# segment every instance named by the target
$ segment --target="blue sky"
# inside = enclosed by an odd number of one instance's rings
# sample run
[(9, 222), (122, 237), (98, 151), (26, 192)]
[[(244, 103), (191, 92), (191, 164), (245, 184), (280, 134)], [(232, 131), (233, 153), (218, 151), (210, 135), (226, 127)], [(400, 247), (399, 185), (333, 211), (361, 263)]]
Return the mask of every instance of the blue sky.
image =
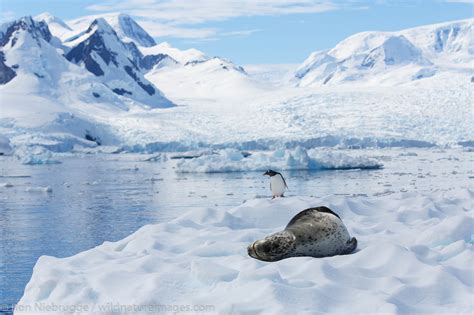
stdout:
[(239, 64), (262, 63), (301, 63), (312, 51), (330, 48), (346, 37), (357, 32), (374, 30), (393, 31), (416, 26), (453, 20), (470, 18), (474, 17), (474, 3), (470, 0), (394, 1), (384, 0), (372, 1), (356, 0), (336, 1), (296, 0), (120, 0), (78, 1), (54, 0), (50, 1), (34, 0), (0, 0), (0, 18), (4, 21), (26, 15), (35, 15), (46, 11), (66, 21), (83, 16), (115, 12), (123, 12), (131, 15), (151, 34), (159, 41), (167, 41), (180, 48), (196, 47), (211, 56), (216, 55), (230, 59)]

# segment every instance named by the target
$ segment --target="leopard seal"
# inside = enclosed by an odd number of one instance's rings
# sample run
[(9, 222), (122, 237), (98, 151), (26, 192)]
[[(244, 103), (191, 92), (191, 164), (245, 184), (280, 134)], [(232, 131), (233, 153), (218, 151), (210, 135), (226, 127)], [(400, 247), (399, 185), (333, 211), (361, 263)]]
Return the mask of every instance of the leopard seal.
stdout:
[(306, 256), (317, 257), (323, 257), (348, 254), (352, 253), (357, 247), (357, 241), (355, 237), (350, 237), (349, 232), (338, 215), (327, 207), (314, 207), (302, 211), (293, 217), (283, 231), (268, 236), (261, 240), (257, 240), (247, 247), (249, 256), (259, 260), (270, 262), (292, 257)]

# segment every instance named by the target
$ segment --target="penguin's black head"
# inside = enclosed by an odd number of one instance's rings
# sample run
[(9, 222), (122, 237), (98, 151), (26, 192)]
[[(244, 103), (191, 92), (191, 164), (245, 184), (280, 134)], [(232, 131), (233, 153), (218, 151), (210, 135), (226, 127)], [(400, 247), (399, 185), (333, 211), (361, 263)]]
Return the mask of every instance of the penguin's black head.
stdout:
[(278, 173), (270, 169), (269, 169), (263, 174), (264, 176), (267, 175), (271, 177), (277, 175)]

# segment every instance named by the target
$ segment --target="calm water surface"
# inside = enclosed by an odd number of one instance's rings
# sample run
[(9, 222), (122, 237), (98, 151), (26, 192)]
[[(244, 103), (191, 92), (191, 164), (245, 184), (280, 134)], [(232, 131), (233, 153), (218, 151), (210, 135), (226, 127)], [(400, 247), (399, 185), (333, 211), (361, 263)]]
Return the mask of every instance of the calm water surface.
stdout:
[[(13, 157), (0, 157), (0, 312), (11, 313), (11, 306), (19, 300), (30, 277), (36, 260), (42, 255), (66, 257), (91, 248), (107, 241), (114, 241), (124, 238), (144, 225), (168, 221), (187, 211), (200, 207), (216, 207), (224, 210), (238, 205), (247, 199), (269, 196), (268, 179), (258, 172), (209, 174), (176, 174), (174, 167), (176, 161), (146, 162), (146, 155), (103, 155), (63, 156), (61, 164), (32, 166), (21, 165)], [(311, 196), (338, 195), (352, 197), (386, 195), (407, 191), (418, 191), (425, 192), (473, 187), (474, 177), (473, 165), (474, 153), (461, 150), (420, 149), (416, 150), (389, 149), (361, 152), (378, 158), (385, 164), (382, 170), (363, 171), (359, 170), (310, 172), (306, 171), (284, 172), (290, 189), (287, 195), (306, 195)], [(51, 186), (52, 192), (42, 191), (41, 187)]]

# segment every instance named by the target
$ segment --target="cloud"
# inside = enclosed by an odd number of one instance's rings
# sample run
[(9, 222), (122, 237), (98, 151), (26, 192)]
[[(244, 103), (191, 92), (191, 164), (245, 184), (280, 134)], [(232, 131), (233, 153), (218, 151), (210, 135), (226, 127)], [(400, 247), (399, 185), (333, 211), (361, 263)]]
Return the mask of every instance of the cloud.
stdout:
[(151, 36), (156, 37), (167, 37), (184, 38), (203, 39), (217, 36), (218, 30), (214, 28), (201, 28), (181, 27), (156, 21), (137, 19), (137, 21)]
[(260, 30), (239, 30), (220, 33), (218, 29), (201, 27), (198, 25), (208, 22), (222, 21), (240, 17), (298, 14), (318, 13), (350, 7), (355, 9), (356, 5), (352, 0), (341, 1), (337, 3), (327, 0), (194, 0), (103, 0), (95, 4), (88, 6), (87, 9), (98, 12), (124, 12), (136, 17), (138, 22), (152, 35), (158, 37), (167, 36), (194, 39), (206, 39), (227, 36), (248, 36)]
[(181, 27), (152, 21), (142, 20), (137, 20), (140, 25), (153, 37), (171, 37), (184, 39), (207, 40), (217, 40), (223, 37), (243, 37), (248, 36), (257, 32), (264, 31), (261, 29), (251, 29), (222, 32), (215, 28), (203, 28)]
[(338, 5), (328, 1), (314, 0), (202, 0), (198, 1), (180, 0), (106, 0), (101, 3), (88, 6), (87, 9), (95, 11), (127, 11), (129, 14), (141, 17), (181, 24), (191, 24), (202, 23), (212, 21), (219, 21), (244, 16), (282, 15), (304, 13), (315, 13), (338, 9)]
[(254, 33), (264, 31), (261, 29), (251, 29), (247, 30), (239, 30), (227, 32), (221, 32), (220, 35), (222, 36), (237, 37), (244, 36), (248, 36)]

